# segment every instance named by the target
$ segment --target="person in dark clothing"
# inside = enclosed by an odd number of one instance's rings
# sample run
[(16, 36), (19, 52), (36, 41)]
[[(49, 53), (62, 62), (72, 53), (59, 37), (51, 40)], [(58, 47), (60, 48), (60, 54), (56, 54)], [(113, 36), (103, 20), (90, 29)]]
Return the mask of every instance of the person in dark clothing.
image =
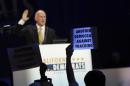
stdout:
[(90, 71), (86, 74), (84, 78), (84, 83), (85, 81), (86, 86), (105, 86), (106, 78), (105, 80), (105, 75), (103, 74), (104, 73), (98, 70), (93, 70), (91, 71)]
[(52, 79), (51, 78), (47, 78), (47, 75), (46, 77), (45, 73), (47, 69), (47, 65), (45, 63), (41, 63), (39, 71), (40, 71), (40, 76), (41, 76), (40, 80), (35, 80), (34, 83), (33, 83), (30, 85), (28, 86), (53, 86), (52, 81)]
[(79, 86), (76, 80), (75, 79), (74, 73), (72, 68), (71, 61), (71, 57), (73, 53), (73, 50), (71, 45), (69, 45), (66, 49), (66, 69), (67, 77), (69, 84), (69, 86)]
[[(91, 71), (90, 71), (85, 75), (84, 80), (86, 86), (105, 86), (106, 78), (105, 80), (105, 75), (103, 74), (104, 73), (98, 70), (93, 70)], [(76, 80), (75, 79), (74, 73), (72, 68), (71, 61), (71, 57), (73, 53), (74, 50), (72, 49), (72, 45), (69, 45), (66, 49), (66, 57), (67, 55), (66, 62), (66, 69), (67, 77), (69, 84), (69, 86), (79, 86)]]
[(46, 26), (46, 14), (44, 10), (40, 10), (36, 11), (34, 19), (35, 19), (36, 24), (34, 25), (24, 25), (26, 22), (27, 21), (29, 20), (28, 13), (29, 13), (28, 10), (25, 10), (22, 15), (22, 17), (19, 21), (18, 24), (18, 28), (21, 29), (22, 27), (21, 34), (26, 37), (23, 38), (25, 38), (28, 44), (34, 43), (43, 44), (52, 44), (54, 39), (58, 38), (57, 37), (55, 33), (54, 29), (50, 28), (51, 27)]

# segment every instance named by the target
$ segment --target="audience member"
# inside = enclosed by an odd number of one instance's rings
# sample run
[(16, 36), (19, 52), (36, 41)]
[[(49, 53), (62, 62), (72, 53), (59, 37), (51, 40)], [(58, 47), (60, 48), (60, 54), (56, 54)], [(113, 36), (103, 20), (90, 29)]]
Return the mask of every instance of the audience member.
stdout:
[(34, 25), (24, 25), (29, 19), (28, 14), (29, 16), (29, 11), (27, 10), (25, 10), (22, 15), (22, 17), (18, 23), (18, 28), (22, 28), (20, 27), (24, 28), (21, 30), (21, 33), (24, 33), (21, 35), (25, 36), (25, 38), (28, 44), (32, 43), (47, 44), (52, 44), (54, 39), (58, 38), (57, 37), (53, 28), (52, 30), (50, 27), (46, 26), (46, 12), (44, 10), (40, 10), (36, 11), (34, 19), (35, 19), (36, 24)]
[(71, 45), (69, 45), (66, 49), (66, 69), (67, 77), (69, 84), (69, 86), (79, 86), (75, 79), (74, 73), (72, 68), (71, 61), (71, 57), (73, 53), (73, 50)]
[(105, 76), (106, 75), (102, 74), (104, 73), (98, 70), (93, 70), (91, 71), (90, 71), (86, 74), (84, 78), (84, 83), (85, 81), (86, 86), (105, 86), (105, 81), (106, 83)]
[[(104, 73), (98, 70), (93, 70), (91, 71), (90, 71), (85, 75), (84, 80), (86, 86), (105, 86), (105, 80), (106, 82), (105, 78), (105, 75), (103, 74)], [(69, 86), (79, 86), (76, 80), (75, 79), (74, 73), (72, 68), (71, 61), (71, 57), (73, 53), (72, 45), (69, 45), (66, 49), (66, 58), (67, 56), (66, 61), (66, 69), (67, 77), (69, 84)]]
[(47, 69), (47, 65), (45, 63), (41, 63), (39, 71), (40, 71), (40, 76), (41, 76), (40, 80), (35, 80), (34, 83), (33, 83), (29, 86), (53, 86), (52, 81), (52, 79), (51, 78), (47, 78), (47, 75), (46, 77), (45, 73)]

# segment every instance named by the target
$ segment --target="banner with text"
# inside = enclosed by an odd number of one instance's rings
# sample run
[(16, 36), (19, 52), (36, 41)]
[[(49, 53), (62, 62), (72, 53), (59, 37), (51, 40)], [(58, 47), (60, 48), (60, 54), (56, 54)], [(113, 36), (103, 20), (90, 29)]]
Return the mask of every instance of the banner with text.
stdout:
[[(68, 84), (66, 72), (66, 53), (65, 51), (66, 47), (70, 44), (55, 44), (51, 45), (47, 44), (49, 45), (40, 45), (40, 50), (42, 58), (42, 61), (47, 64), (48, 68), (46, 74), (48, 78), (52, 78), (52, 82), (54, 86), (68, 86)], [(79, 86), (85, 86), (84, 81), (84, 77), (87, 72), (91, 70), (92, 70), (91, 52), (91, 51), (92, 50), (88, 49), (86, 50), (75, 50), (72, 56), (72, 65), (74, 72), (76, 80), (79, 84)], [(40, 67), (35, 67), (37, 68), (26, 69), (28, 70), (17, 71), (13, 72), (14, 84), (14, 86), (30, 86), (28, 85), (34, 82), (34, 80), (40, 79), (39, 68)]]
[(80, 49), (94, 49), (93, 41), (92, 36), (92, 27), (82, 27), (80, 28), (74, 28), (73, 31), (73, 49), (77, 49), (75, 50)]

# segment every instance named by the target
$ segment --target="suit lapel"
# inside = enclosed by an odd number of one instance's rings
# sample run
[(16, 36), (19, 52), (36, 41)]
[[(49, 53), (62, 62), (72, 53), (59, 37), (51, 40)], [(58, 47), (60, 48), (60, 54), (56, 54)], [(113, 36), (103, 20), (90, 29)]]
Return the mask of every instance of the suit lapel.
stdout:
[(39, 43), (38, 39), (39, 40), (38, 38), (38, 33), (37, 28), (38, 27), (34, 26), (35, 27), (34, 30), (34, 36), (37, 43)]
[(48, 29), (49, 28), (45, 27), (45, 34), (43, 43), (44, 45), (47, 41), (47, 37)]

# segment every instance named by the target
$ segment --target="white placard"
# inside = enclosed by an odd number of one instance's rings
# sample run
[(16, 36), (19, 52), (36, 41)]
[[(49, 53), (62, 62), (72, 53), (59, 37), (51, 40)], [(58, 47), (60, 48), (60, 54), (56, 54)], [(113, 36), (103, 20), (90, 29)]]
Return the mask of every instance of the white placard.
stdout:
[[(46, 64), (50, 66), (49, 67), (50, 70), (47, 71), (46, 74), (48, 78), (52, 78), (52, 82), (54, 86), (68, 86), (68, 83), (65, 69), (66, 59), (66, 53), (65, 51), (66, 47), (70, 44), (53, 44), (49, 45), (49, 44), (47, 45), (42, 45), (38, 46), (40, 47), (41, 57), (42, 55), (42, 61), (46, 63)], [(91, 52), (91, 50), (87, 49), (86, 49), (82, 50), (75, 50), (72, 56), (72, 64), (74, 71), (74, 75), (75, 73), (76, 80), (79, 84), (79, 86), (85, 86), (84, 81), (84, 79), (83, 81), (85, 75), (88, 71), (92, 70)], [(34, 82), (34, 80), (40, 79), (39, 68), (40, 67), (35, 67), (37, 68), (34, 68), (18, 71), (13, 72), (13, 76), (14, 86), (30, 86), (28, 85)]]

